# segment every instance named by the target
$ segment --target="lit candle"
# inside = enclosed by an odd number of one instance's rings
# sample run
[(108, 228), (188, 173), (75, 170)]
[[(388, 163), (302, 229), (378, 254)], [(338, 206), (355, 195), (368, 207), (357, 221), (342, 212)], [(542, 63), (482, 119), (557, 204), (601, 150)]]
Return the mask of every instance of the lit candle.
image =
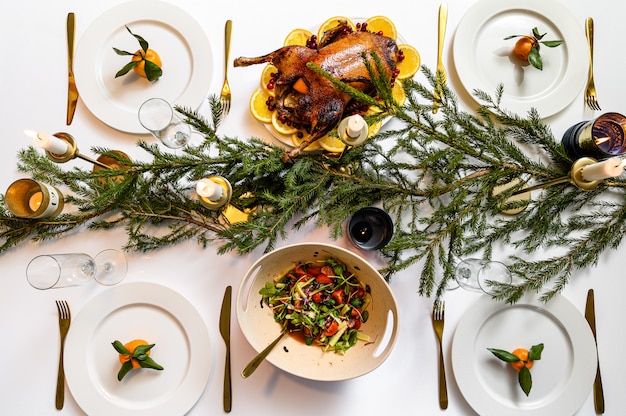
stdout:
[(199, 180), (196, 184), (196, 190), (197, 194), (203, 197), (207, 198), (212, 201), (218, 201), (222, 197), (223, 191), (222, 187), (217, 184), (211, 180), (206, 178)]
[(41, 192), (35, 192), (29, 199), (29, 200), (28, 204), (30, 209), (34, 212), (38, 210), (43, 200), (43, 193)]
[(592, 181), (605, 179), (619, 176), (623, 173), (626, 165), (626, 160), (622, 160), (617, 158), (611, 158), (606, 160), (583, 167), (581, 173), (582, 178), (586, 181), (590, 182)]
[(33, 138), (33, 144), (38, 147), (42, 148), (56, 155), (63, 155), (67, 152), (69, 148), (69, 144), (65, 141), (54, 136), (52, 136), (44, 132), (36, 132), (29, 130), (25, 130), (25, 134), (32, 138)]
[(363, 117), (357, 114), (348, 117), (348, 120), (345, 132), (350, 138), (354, 139), (358, 138), (361, 134), (363, 130), (366, 125), (365, 121)]

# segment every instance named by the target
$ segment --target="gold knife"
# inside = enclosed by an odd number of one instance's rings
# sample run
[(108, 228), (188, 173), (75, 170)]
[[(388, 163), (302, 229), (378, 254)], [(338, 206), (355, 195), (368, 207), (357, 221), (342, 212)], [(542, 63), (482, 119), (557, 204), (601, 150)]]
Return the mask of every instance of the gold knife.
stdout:
[(78, 93), (74, 77), (73, 68), (74, 45), (75, 35), (75, 16), (73, 12), (67, 14), (67, 36), (68, 58), (68, 85), (67, 108), (66, 124), (70, 125), (72, 122), (76, 107), (78, 98)]
[(232, 390), (231, 371), (230, 348), (230, 326), (231, 304), (232, 287), (227, 285), (222, 304), (219, 323), (220, 333), (225, 342), (226, 348), (224, 379), (223, 400), (224, 411), (228, 413), (231, 411), (232, 405)]
[[(598, 360), (598, 365), (593, 387), (594, 401), (595, 409), (598, 414), (604, 413), (604, 400), (602, 383), (599, 362), (599, 357)], [(595, 319), (594, 293), (593, 289), (588, 289), (585, 312), (585, 317), (591, 328), (597, 348), (596, 326)]]
[(442, 3), (439, 8), (438, 21), (438, 42), (437, 65), (437, 72), (442, 74), (442, 84), (436, 83), (434, 94), (433, 111), (432, 109), (433, 114), (437, 113), (440, 106), (440, 102), (442, 94), (442, 87), (445, 86), (447, 77), (445, 67), (444, 67), (442, 55), (447, 24), (448, 12), (448, 8), (446, 3)]

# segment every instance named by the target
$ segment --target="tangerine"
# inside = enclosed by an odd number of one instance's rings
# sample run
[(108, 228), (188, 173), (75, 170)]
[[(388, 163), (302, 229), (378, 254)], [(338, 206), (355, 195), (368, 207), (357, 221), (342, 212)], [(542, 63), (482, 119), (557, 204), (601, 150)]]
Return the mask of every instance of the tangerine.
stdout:
[(134, 62), (139, 62), (133, 69), (137, 74), (145, 78), (148, 78), (145, 67), (147, 61), (151, 62), (160, 68), (162, 66), (162, 62), (160, 57), (157, 52), (152, 49), (148, 48), (147, 51), (140, 49), (136, 51), (131, 60)]
[[(143, 345), (149, 345), (145, 340), (139, 339), (135, 339), (123, 345), (129, 352), (129, 354), (119, 354), (119, 359), (120, 363), (124, 364), (126, 362), (130, 360), (133, 368), (139, 368), (140, 364), (136, 358), (130, 358), (136, 348)], [(150, 350), (148, 350), (146, 355), (150, 355)]]
[(531, 36), (524, 36), (517, 40), (512, 53), (516, 58), (521, 60), (527, 62), (531, 51), (535, 48), (538, 48), (539, 46), (537, 39)]
[(529, 351), (524, 348), (518, 348), (511, 352), (514, 355), (518, 357), (521, 361), (511, 362), (510, 364), (516, 371), (520, 371), (524, 367), (531, 369), (535, 361), (529, 359)]

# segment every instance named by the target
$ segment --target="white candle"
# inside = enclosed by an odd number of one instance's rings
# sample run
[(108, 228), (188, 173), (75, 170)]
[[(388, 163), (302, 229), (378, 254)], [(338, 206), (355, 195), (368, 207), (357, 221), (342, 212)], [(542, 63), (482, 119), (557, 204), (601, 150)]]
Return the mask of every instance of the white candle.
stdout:
[(349, 137), (355, 139), (360, 136), (363, 129), (366, 125), (365, 121), (363, 117), (357, 114), (356, 114), (349, 117), (347, 122), (346, 133)]
[(617, 158), (612, 158), (583, 167), (581, 172), (582, 178), (586, 181), (592, 181), (605, 179), (619, 176), (623, 173), (626, 165), (626, 160), (622, 160)]
[(196, 190), (197, 194), (203, 197), (207, 198), (212, 201), (218, 201), (222, 197), (223, 191), (222, 187), (217, 184), (209, 179), (205, 178), (200, 180), (196, 184)]
[(69, 144), (65, 141), (61, 139), (43, 132), (36, 132), (28, 130), (25, 130), (25, 134), (32, 138), (33, 138), (33, 143), (34, 145), (50, 152), (57, 155), (63, 155), (67, 152), (69, 148)]

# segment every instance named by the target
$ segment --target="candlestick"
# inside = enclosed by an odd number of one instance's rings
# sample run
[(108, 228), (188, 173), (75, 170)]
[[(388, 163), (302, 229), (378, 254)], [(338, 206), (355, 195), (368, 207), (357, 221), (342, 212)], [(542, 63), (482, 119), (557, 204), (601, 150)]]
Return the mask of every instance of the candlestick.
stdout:
[(53, 153), (57, 155), (63, 155), (67, 152), (69, 147), (67, 142), (56, 137), (50, 135), (44, 132), (36, 132), (29, 130), (25, 130), (24, 133), (33, 139), (33, 144), (38, 147), (42, 148), (47, 151)]
[(217, 210), (223, 207), (229, 203), (232, 195), (232, 188), (230, 182), (221, 176), (212, 176), (207, 178), (202, 179), (196, 183), (196, 191), (203, 206), (212, 210)]
[(344, 118), (340, 123), (337, 130), (339, 138), (347, 145), (352, 146), (356, 146), (361, 144), (368, 138), (369, 132), (368, 126), (362, 116), (357, 114)]
[(626, 160), (622, 160), (618, 158), (611, 158), (600, 162), (590, 165), (584, 167), (581, 172), (582, 178), (587, 181), (599, 180), (616, 177), (622, 174), (626, 165)]
[(16, 217), (32, 219), (38, 219), (56, 216), (61, 213), (64, 205), (64, 201), (62, 193), (55, 187), (27, 178), (18, 180), (12, 183), (6, 191), (5, 200), (7, 207)]
[(603, 180), (592, 180), (590, 181), (583, 178), (582, 173), (583, 169), (588, 166), (597, 163), (597, 160), (588, 157), (584, 157), (577, 160), (572, 166), (568, 175), (545, 182), (534, 185), (530, 187), (518, 190), (512, 193), (512, 196), (521, 194), (526, 192), (530, 192), (534, 190), (541, 189), (563, 183), (570, 183), (583, 190), (594, 190)]

